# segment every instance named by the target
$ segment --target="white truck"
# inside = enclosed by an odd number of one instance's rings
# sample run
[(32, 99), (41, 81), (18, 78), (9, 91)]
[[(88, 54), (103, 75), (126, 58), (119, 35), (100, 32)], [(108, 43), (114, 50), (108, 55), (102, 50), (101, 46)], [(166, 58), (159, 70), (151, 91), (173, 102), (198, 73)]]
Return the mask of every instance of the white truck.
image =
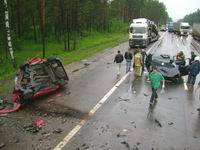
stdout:
[(194, 23), (192, 29), (192, 34), (193, 38), (199, 41), (200, 41), (200, 23)]
[(173, 22), (169, 22), (168, 25), (168, 32), (174, 32), (174, 23)]
[(190, 31), (190, 26), (188, 22), (178, 22), (174, 23), (174, 33), (177, 33), (179, 35), (183, 35), (188, 36)]
[(149, 20), (145, 18), (140, 18), (138, 19), (133, 19), (133, 21), (130, 26), (129, 31), (129, 45), (131, 48), (136, 47), (147, 47), (149, 43), (154, 41), (158, 40), (159, 36), (158, 31), (156, 24), (154, 24), (154, 22)]

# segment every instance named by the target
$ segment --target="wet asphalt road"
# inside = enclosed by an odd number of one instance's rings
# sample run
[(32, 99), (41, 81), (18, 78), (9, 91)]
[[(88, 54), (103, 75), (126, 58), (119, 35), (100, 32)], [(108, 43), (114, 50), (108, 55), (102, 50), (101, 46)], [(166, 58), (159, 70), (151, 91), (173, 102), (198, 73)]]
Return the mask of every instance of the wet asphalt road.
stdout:
[[(116, 65), (112, 62), (117, 51), (120, 50), (124, 53), (128, 48), (128, 43), (123, 43), (111, 49), (108, 49), (101, 53), (77, 63), (66, 66), (70, 79), (68, 86), (47, 97), (45, 97), (31, 104), (24, 109), (8, 116), (0, 118), (0, 123), (4, 122), (0, 127), (0, 141), (6, 145), (1, 148), (4, 149), (54, 149), (75, 126), (84, 120), (85, 122), (78, 132), (63, 146), (63, 149), (70, 150), (82, 150), (86, 149), (93, 150), (125, 150), (142, 149), (146, 150), (159, 149), (163, 150), (174, 149), (181, 150), (185, 149), (200, 150), (200, 117), (196, 110), (200, 104), (198, 97), (198, 93), (191, 93), (185, 90), (183, 84), (176, 84), (169, 82), (166, 83), (165, 93), (159, 96), (158, 103), (152, 112), (149, 112), (148, 108), (151, 91), (149, 84), (145, 79), (145, 75), (141, 78), (135, 78), (133, 73), (128, 74), (126, 79), (122, 83), (99, 109), (91, 116), (87, 115), (90, 111), (99, 101), (125, 74), (125, 61), (123, 62), (120, 79), (115, 78), (117, 72)], [(190, 57), (190, 51), (193, 50), (197, 54), (196, 50), (200, 49), (199, 45), (193, 42), (191, 37), (178, 37), (173, 34), (166, 33), (163, 33), (163, 39), (160, 43), (153, 43), (145, 50), (156, 53), (164, 53), (174, 55), (181, 50), (185, 53), (186, 57)], [(32, 134), (28, 132), (24, 132), (23, 126), (29, 124), (36, 118), (43, 118), (47, 124), (36, 134)], [(153, 49), (154, 44), (159, 46)], [(200, 80), (198, 75), (196, 83)], [(62, 132), (57, 133), (58, 129)], [(186, 82), (187, 77), (184, 77)]]
[[(158, 104), (151, 113), (148, 109), (151, 92), (149, 84), (145, 79), (145, 75), (141, 78), (135, 78), (131, 72), (126, 79), (114, 93), (109, 97), (107, 102), (97, 111), (95, 115), (88, 119), (84, 126), (80, 130), (66, 145), (63, 149), (76, 150), (88, 149), (95, 150), (120, 150), (139, 149), (150, 150), (154, 149), (165, 150), (174, 150), (172, 149), (181, 150), (187, 149), (194, 150), (200, 150), (200, 117), (196, 110), (200, 104), (198, 97), (198, 93), (192, 93), (185, 90), (183, 83), (179, 84), (175, 84), (170, 82), (166, 82), (165, 94), (159, 94)], [(162, 41), (157, 48), (152, 50), (151, 52), (158, 53), (163, 53), (172, 55), (176, 55), (177, 52), (181, 50), (185, 53), (187, 59), (190, 57), (190, 51), (192, 50), (196, 52), (194, 48), (191, 44), (191, 37), (179, 37), (173, 34), (166, 33)], [(114, 74), (111, 78), (107, 75), (108, 82), (113, 81)], [(196, 83), (200, 80), (198, 75)]]

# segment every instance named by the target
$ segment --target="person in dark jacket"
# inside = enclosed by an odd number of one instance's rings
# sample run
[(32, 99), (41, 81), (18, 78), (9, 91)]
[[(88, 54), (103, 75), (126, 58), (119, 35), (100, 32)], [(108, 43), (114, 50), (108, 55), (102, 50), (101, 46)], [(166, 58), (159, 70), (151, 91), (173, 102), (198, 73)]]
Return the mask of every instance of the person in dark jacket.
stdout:
[(133, 57), (131, 52), (128, 50), (127, 52), (126, 50), (124, 57), (126, 60), (126, 73), (130, 72), (131, 65), (132, 57)]
[(196, 56), (194, 52), (192, 50), (191, 55), (191, 57), (189, 61), (189, 65), (191, 65), (194, 60)]
[(118, 51), (115, 57), (114, 61), (117, 65), (117, 76), (121, 75), (120, 74), (121, 66), (122, 61), (123, 63), (123, 56), (119, 50)]
[(151, 67), (152, 58), (152, 54), (148, 54), (145, 61), (145, 65), (149, 73), (151, 71), (150, 67)]
[(144, 71), (145, 61), (145, 60), (147, 56), (147, 54), (143, 48), (141, 51), (141, 53), (143, 58), (142, 61), (143, 61), (142, 66), (142, 73)]
[(200, 70), (200, 58), (197, 56), (196, 55), (194, 62), (190, 65), (189, 69), (189, 73), (187, 82), (189, 90), (193, 90), (193, 85), (194, 85), (196, 80), (196, 76), (199, 74)]

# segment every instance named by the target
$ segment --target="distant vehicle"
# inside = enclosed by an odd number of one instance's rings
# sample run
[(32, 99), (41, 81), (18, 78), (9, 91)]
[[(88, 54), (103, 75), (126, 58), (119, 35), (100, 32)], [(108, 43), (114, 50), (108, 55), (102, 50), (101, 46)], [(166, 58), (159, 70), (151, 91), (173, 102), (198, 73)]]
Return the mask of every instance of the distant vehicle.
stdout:
[(166, 31), (167, 29), (166, 30), (166, 25), (162, 25), (160, 31)]
[(39, 97), (44, 96), (54, 91), (67, 84), (69, 79), (67, 74), (62, 64), (59, 59), (55, 58), (42, 59), (40, 58), (32, 58), (24, 64), (20, 66), (20, 67), (15, 79), (15, 86), (14, 90), (10, 99), (4, 101), (0, 106), (0, 113), (7, 113), (15, 111), (25, 104), (27, 104), (31, 100)]
[(129, 46), (133, 48), (134, 47), (140, 46), (141, 47), (146, 47), (152, 42), (158, 40), (159, 36), (157, 27), (155, 23), (154, 22), (144, 18), (141, 18), (137, 19), (133, 19), (133, 23), (131, 23), (129, 31)]
[(168, 25), (168, 32), (174, 32), (174, 27), (173, 22), (169, 22)]
[(193, 38), (199, 41), (200, 41), (200, 23), (194, 23), (192, 29), (192, 34)]
[(181, 67), (181, 70), (180, 70), (178, 65), (176, 65), (174, 58), (167, 54), (153, 54), (151, 64), (151, 66), (156, 66), (158, 71), (161, 73), (166, 80), (169, 80), (173, 82), (178, 83), (182, 81), (182, 77), (183, 75), (187, 75), (187, 70), (186, 72), (185, 67)]
[(183, 35), (188, 36), (190, 31), (190, 26), (188, 22), (178, 22), (174, 23), (174, 33), (178, 34), (179, 35)]

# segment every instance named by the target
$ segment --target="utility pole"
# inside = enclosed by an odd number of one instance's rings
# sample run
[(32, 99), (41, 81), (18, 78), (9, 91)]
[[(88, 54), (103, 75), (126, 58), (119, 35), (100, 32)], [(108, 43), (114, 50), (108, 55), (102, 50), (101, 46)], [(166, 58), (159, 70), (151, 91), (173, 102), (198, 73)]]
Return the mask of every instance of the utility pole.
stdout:
[(9, 16), (8, 7), (7, 0), (4, 0), (5, 15), (5, 25), (7, 37), (7, 42), (8, 50), (9, 50), (13, 65), (14, 68), (18, 67), (17, 66), (14, 54), (14, 52), (11, 39), (11, 35), (9, 21)]

